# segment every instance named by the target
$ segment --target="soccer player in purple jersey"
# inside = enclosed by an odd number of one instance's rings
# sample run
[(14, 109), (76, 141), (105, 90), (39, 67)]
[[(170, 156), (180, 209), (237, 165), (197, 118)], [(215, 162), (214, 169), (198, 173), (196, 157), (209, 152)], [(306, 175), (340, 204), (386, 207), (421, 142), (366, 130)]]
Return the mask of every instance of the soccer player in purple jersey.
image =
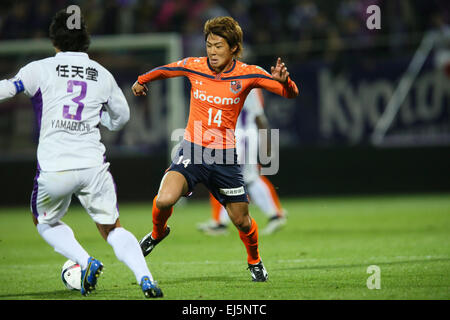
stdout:
[(98, 63), (90, 59), (86, 52), (91, 41), (82, 17), (80, 29), (69, 29), (66, 22), (70, 16), (65, 10), (61, 10), (54, 17), (50, 27), (50, 36), (56, 51), (56, 56), (32, 62), (21, 68), (14, 78), (0, 81), (0, 101), (14, 96), (19, 93), (23, 92), (30, 97), (35, 111), (40, 132), (37, 154), (37, 172), (32, 193), (31, 206), (34, 222), (40, 235), (57, 252), (80, 265), (82, 269), (81, 294), (86, 295), (96, 288), (98, 276), (102, 273), (103, 265), (100, 261), (90, 256), (76, 239), (71, 228), (61, 220), (68, 210), (73, 195), (77, 196), (83, 206), (96, 224), (101, 235), (112, 247), (118, 259), (123, 262), (132, 270), (146, 297), (163, 297), (162, 292), (152, 277), (135, 236), (120, 225), (115, 184), (105, 157), (105, 148), (100, 139), (99, 123), (111, 130), (120, 130), (129, 119), (129, 105), (111, 73)]

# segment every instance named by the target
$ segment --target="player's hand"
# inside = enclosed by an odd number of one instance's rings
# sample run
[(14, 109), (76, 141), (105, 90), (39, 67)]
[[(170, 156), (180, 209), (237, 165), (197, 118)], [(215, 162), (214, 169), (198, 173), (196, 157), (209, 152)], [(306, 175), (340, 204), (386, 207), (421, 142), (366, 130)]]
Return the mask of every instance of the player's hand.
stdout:
[(287, 81), (289, 76), (289, 72), (288, 72), (284, 62), (283, 63), (280, 57), (279, 59), (278, 57), (275, 68), (273, 65), (271, 68), (271, 73), (274, 80), (278, 81), (283, 84), (285, 84)]
[(145, 96), (147, 95), (148, 87), (144, 84), (142, 85), (137, 81), (133, 84), (132, 88), (133, 94), (136, 96)]

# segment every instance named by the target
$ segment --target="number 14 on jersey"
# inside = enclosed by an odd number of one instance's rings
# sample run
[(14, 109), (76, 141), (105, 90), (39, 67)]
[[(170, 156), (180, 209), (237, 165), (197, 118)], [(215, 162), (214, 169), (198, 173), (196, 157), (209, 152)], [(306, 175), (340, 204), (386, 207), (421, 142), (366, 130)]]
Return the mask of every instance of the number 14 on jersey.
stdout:
[(222, 114), (222, 110), (218, 110), (213, 119), (213, 108), (209, 108), (208, 111), (209, 116), (208, 119), (208, 125), (211, 126), (212, 122), (217, 124), (217, 127), (220, 127), (222, 121), (221, 118)]

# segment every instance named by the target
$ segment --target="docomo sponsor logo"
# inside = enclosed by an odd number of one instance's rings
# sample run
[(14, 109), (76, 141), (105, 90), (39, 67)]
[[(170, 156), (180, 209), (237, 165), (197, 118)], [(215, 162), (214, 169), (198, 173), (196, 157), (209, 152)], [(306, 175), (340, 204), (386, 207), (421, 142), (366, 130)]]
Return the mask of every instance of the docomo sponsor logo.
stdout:
[[(212, 146), (218, 144), (224, 145), (223, 136), (220, 130), (214, 129), (202, 130), (201, 121), (195, 121), (194, 130), (194, 138), (184, 129), (175, 129), (171, 135), (171, 141), (177, 142), (171, 150), (171, 158), (172, 162), (180, 164), (181, 162), (186, 167), (191, 164), (200, 164), (204, 163), (252, 165), (260, 164), (259, 170), (261, 175), (275, 175), (279, 169), (279, 129), (270, 129), (248, 130), (238, 129), (235, 131), (227, 129), (227, 136), (237, 137), (235, 154), (233, 145), (228, 146), (228, 139), (225, 143), (226, 149), (213, 149)], [(194, 146), (192, 149), (190, 144), (185, 141), (194, 141)], [(183, 150), (182, 157), (180, 160), (179, 151), (181, 147)], [(209, 143), (204, 145), (204, 140)], [(235, 156), (237, 152), (237, 160)]]
[(232, 99), (234, 98), (221, 97), (217, 96), (207, 95), (205, 93), (201, 93), (197, 88), (193, 93), (194, 98), (202, 101), (206, 101), (210, 103), (225, 105), (239, 104), (240, 100), (240, 98), (239, 97)]

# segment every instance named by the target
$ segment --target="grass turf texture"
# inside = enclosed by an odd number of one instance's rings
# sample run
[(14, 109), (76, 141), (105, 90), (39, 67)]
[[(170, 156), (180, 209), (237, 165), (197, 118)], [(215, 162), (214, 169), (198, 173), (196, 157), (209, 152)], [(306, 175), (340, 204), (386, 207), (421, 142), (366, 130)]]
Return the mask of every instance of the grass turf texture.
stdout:
[[(234, 227), (230, 227), (228, 236), (209, 237), (196, 230), (196, 223), (210, 219), (210, 210), (208, 202), (189, 200), (183, 205), (177, 205), (169, 222), (173, 232), (146, 258), (151, 271), (163, 291), (166, 299), (270, 300), (333, 299), (450, 299), (450, 194), (429, 195), (281, 199), (289, 213), (288, 222), (282, 231), (272, 235), (259, 235), (260, 252), (269, 274), (269, 281), (265, 283), (253, 283), (247, 267), (245, 249)], [(101, 237), (91, 219), (80, 206), (73, 204), (63, 221), (72, 227), (77, 238), (89, 253), (104, 263), (105, 268), (97, 289), (88, 297), (81, 297), (79, 292), (65, 289), (60, 278), (60, 270), (66, 259), (55, 252), (38, 234), (31, 220), (28, 208), (0, 208), (0, 299), (16, 300), (43, 299), (145, 299), (130, 270), (116, 259), (112, 249)], [(120, 204), (121, 223), (139, 239), (151, 230), (151, 204)], [(366, 283), (368, 276), (367, 269), (372, 264), (381, 268), (381, 289), (368, 290)], [(267, 219), (255, 206), (251, 206), (251, 212), (262, 231)]]

